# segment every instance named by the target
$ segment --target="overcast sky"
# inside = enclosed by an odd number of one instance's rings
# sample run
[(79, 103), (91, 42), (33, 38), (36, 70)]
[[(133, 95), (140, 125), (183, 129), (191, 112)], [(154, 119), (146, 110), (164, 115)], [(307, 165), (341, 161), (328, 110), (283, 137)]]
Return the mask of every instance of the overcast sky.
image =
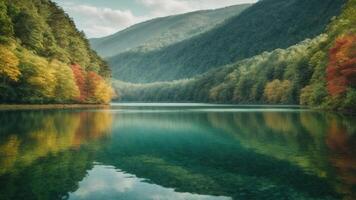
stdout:
[(106, 36), (128, 27), (139, 22), (158, 17), (205, 9), (212, 9), (224, 7), (237, 4), (248, 3), (253, 3), (258, 0), (53, 0), (63, 7), (66, 12), (73, 18), (78, 28), (86, 33), (87, 37), (89, 38)]

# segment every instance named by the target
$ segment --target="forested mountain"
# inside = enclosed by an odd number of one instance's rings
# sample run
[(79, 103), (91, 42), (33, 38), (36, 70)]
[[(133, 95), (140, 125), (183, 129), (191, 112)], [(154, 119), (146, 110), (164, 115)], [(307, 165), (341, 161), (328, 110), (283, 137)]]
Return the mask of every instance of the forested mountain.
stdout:
[(107, 57), (116, 55), (125, 51), (134, 50), (145, 51), (152, 50), (193, 37), (194, 36), (207, 31), (213, 28), (218, 24), (231, 17), (237, 15), (250, 6), (250, 4), (246, 4), (242, 5), (238, 5), (220, 9), (199, 11), (178, 15), (159, 18), (137, 24), (113, 35), (102, 38), (91, 39), (90, 42), (95, 50), (102, 56)]
[[(326, 40), (325, 35), (321, 35), (313, 40), (306, 40), (297, 45), (284, 49), (277, 49), (271, 52), (266, 52), (248, 59), (243, 60), (231, 65), (224, 66), (210, 71), (204, 74), (191, 79), (167, 82), (144, 84), (135, 84), (116, 82), (115, 83), (122, 94), (123, 100), (154, 101), (178, 101), (211, 102), (238, 103), (268, 103), (281, 104), (279, 103), (293, 104), (298, 103), (299, 96), (295, 93), (299, 85), (306, 85), (312, 74), (312, 70), (308, 63), (307, 57), (318, 49), (322, 42)], [(276, 86), (272, 92), (270, 92), (276, 97), (269, 100), (264, 95), (264, 90), (268, 83), (273, 81)], [(282, 91), (277, 91), (277, 86), (280, 87)], [(287, 81), (279, 81), (281, 80), (289, 80)]]
[[(269, 52), (265, 52), (250, 58), (242, 60), (230, 65), (217, 68), (191, 79), (178, 81), (146, 84), (131, 84), (118, 81), (114, 84), (121, 92), (123, 100), (148, 101), (178, 101), (201, 102), (237, 103), (286, 104), (298, 104), (337, 110), (355, 112), (356, 106), (356, 0), (349, 0), (343, 5), (341, 14), (334, 18), (323, 33), (313, 39), (308, 39), (285, 49), (276, 49)], [(320, 0), (320, 6), (325, 5)], [(318, 18), (317, 14), (312, 19)], [(264, 41), (257, 44), (263, 45)], [(299, 1), (307, 4), (307, 1)]]
[(0, 102), (14, 103), (106, 103), (110, 101), (113, 94), (109, 81), (111, 72), (107, 64), (91, 49), (88, 41), (85, 37), (84, 33), (77, 30), (73, 21), (63, 10), (54, 3), (49, 0), (0, 0)]
[(231, 18), (221, 25), (208, 32), (198, 35), (192, 38), (157, 50), (146, 52), (126, 52), (108, 59), (109, 64), (112, 68), (113, 72), (113, 77), (125, 81), (142, 83), (160, 81), (167, 81), (193, 77), (194, 76), (206, 72), (210, 69), (235, 62), (261, 53), (265, 51), (271, 51), (278, 48), (286, 48), (308, 38), (312, 38), (324, 31), (327, 25), (333, 17), (339, 14), (345, 0), (261, 0), (241, 13), (240, 15)]

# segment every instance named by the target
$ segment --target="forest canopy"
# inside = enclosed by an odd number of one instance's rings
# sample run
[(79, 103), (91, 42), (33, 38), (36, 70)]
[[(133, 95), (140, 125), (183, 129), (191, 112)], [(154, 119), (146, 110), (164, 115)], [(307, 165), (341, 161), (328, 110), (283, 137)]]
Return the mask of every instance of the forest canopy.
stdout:
[[(89, 43), (84, 33), (77, 30), (73, 21), (61, 8), (54, 3), (48, 0), (0, 0), (0, 102), (13, 103), (109, 103), (114, 94), (110, 84), (111, 72), (106, 62), (99, 57), (90, 47)], [(76, 69), (81, 68), (82, 83), (77, 80)], [(95, 82), (95, 88), (91, 83)]]

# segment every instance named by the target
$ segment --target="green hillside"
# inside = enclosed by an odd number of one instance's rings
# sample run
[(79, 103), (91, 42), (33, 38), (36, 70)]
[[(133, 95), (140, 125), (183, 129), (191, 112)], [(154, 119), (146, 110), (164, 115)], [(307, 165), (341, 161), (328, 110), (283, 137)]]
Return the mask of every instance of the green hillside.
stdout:
[(239, 15), (228, 20), (223, 24), (217, 27), (212, 30), (197, 36), (155, 51), (143, 52), (128, 52), (117, 55), (108, 59), (109, 64), (112, 68), (114, 78), (124, 81), (146, 83), (146, 82), (167, 81), (193, 77), (216, 67), (232, 63), (261, 53), (265, 51), (271, 51), (278, 48), (285, 48), (298, 43), (308, 38), (312, 38), (320, 34), (326, 27), (332, 18), (340, 13), (341, 8), (345, 1), (341, 0), (262, 0), (247, 9)]
[(106, 103), (110, 101), (112, 94), (109, 78), (111, 77), (111, 72), (106, 63), (91, 49), (88, 41), (85, 37), (84, 33), (77, 30), (74, 23), (68, 15), (59, 7), (54, 3), (48, 0), (0, 0), (0, 103), (7, 103)]
[(293, 93), (298, 85), (306, 85), (312, 74), (312, 70), (308, 63), (307, 57), (316, 51), (323, 41), (325, 42), (325, 34), (313, 40), (307, 40), (286, 49), (277, 49), (271, 52), (266, 52), (248, 59), (243, 60), (236, 63), (215, 69), (191, 79), (168, 82), (144, 84), (131, 84), (118, 81), (114, 83), (122, 95), (123, 100), (134, 101), (176, 101), (199, 102), (213, 102), (236, 103), (269, 103), (264, 97), (264, 90), (267, 83), (276, 79), (281, 80), (289, 78), (288, 88), (284, 92), (284, 101), (274, 101), (270, 103), (279, 104), (294, 104), (298, 102), (299, 96)]
[(324, 33), (312, 39), (307, 39), (286, 49), (278, 49), (239, 61), (234, 64), (217, 68), (191, 79), (177, 81), (146, 84), (131, 84), (118, 81), (114, 85), (122, 94), (123, 100), (146, 101), (173, 101), (202, 102), (237, 103), (256, 104), (298, 104), (343, 111), (354, 112), (356, 107), (356, 0), (349, 0), (344, 6), (341, 14), (330, 23)]
[(237, 15), (250, 6), (249, 4), (244, 4), (220, 9), (199, 11), (190, 13), (165, 17), (155, 19), (137, 24), (113, 35), (102, 38), (91, 39), (90, 41), (94, 49), (102, 56), (107, 57), (116, 55), (125, 51), (134, 50), (146, 51), (155, 49), (166, 46), (170, 44), (175, 43), (194, 36), (207, 31), (213, 28), (218, 24), (231, 17)]

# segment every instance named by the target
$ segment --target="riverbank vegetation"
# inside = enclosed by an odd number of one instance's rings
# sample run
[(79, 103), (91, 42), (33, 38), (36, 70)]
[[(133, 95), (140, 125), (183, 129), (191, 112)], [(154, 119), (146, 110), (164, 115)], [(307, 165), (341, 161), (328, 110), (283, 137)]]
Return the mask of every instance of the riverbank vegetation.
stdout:
[(84, 33), (77, 30), (73, 21), (67, 14), (53, 2), (46, 0), (42, 1), (36, 0), (20, 0), (16, 1), (6, 0), (0, 0), (0, 102), (7, 103), (34, 103), (38, 104), (49, 103), (93, 103), (98, 104), (110, 102), (114, 94), (110, 84), (111, 71), (107, 65), (94, 51), (90, 49), (89, 42), (85, 37)]

